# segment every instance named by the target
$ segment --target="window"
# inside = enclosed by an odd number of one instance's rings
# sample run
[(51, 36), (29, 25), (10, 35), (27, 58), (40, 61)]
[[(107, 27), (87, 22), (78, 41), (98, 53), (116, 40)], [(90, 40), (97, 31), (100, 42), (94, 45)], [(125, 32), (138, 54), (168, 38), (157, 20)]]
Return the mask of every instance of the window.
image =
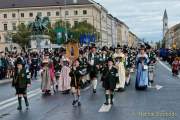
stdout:
[(51, 12), (47, 12), (47, 16), (51, 16)]
[(12, 17), (15, 18), (16, 16), (15, 12), (14, 14), (13, 12)]
[(87, 23), (87, 20), (83, 20), (83, 22)]
[(24, 17), (24, 13), (21, 13), (21, 17)]
[(75, 27), (78, 23), (78, 21), (74, 21), (74, 25)]
[(87, 14), (87, 10), (83, 10), (83, 15), (86, 15)]
[(3, 18), (7, 18), (7, 14), (2, 15), (5, 17)]
[(78, 11), (76, 11), (78, 10), (74, 11), (74, 15), (78, 15)]
[(69, 15), (69, 11), (65, 11), (65, 15)]
[(42, 16), (42, 12), (39, 12), (36, 14)]
[(56, 14), (56, 16), (60, 16), (60, 12), (57, 11)]
[(16, 23), (12, 23), (12, 28), (15, 32), (16, 28)]
[(7, 31), (8, 29), (8, 28), (7, 24), (4, 24), (4, 31)]
[(29, 17), (33, 17), (33, 13), (29, 13)]

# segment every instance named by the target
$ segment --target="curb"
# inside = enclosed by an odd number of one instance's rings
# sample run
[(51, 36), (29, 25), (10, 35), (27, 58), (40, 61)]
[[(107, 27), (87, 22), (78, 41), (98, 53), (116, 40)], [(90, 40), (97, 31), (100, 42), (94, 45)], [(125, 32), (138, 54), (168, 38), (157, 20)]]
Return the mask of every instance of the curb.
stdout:
[(3, 80), (0, 80), (0, 84), (4, 84), (12, 82), (12, 79), (7, 79)]

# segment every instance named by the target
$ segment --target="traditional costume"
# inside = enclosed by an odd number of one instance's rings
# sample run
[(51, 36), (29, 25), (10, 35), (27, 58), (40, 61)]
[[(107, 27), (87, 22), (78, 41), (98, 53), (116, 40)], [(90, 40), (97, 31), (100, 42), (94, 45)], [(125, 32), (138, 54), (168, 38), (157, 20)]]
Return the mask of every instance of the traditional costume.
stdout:
[(50, 61), (48, 56), (45, 56), (45, 57), (42, 63), (41, 77), (42, 81), (41, 82), (41, 86), (42, 92), (46, 94), (50, 94), (51, 90), (51, 78), (50, 65)]
[(108, 105), (109, 103), (109, 97), (110, 99), (110, 104), (113, 104), (113, 101), (114, 91), (116, 87), (116, 85), (118, 82), (119, 77), (118, 70), (114, 67), (113, 66), (113, 60), (114, 59), (110, 58), (108, 60), (108, 67), (106, 67), (103, 71), (101, 81), (103, 82), (103, 86), (106, 91), (105, 97), (106, 99), (105, 105)]
[(62, 60), (64, 61), (63, 66), (61, 70), (60, 75), (58, 86), (58, 90), (64, 93), (69, 93), (69, 91), (71, 88), (70, 84), (71, 82), (71, 76), (70, 78), (69, 74), (71, 70), (69, 66), (69, 62), (71, 62), (67, 59)]
[(71, 85), (70, 83), (71, 86), (74, 98), (72, 105), (74, 106), (75, 104), (76, 106), (77, 102), (79, 107), (81, 105), (80, 98), (80, 91), (81, 83), (82, 73), (80, 69), (79, 62), (77, 59), (74, 63), (70, 73), (69, 74), (71, 78)]
[(142, 90), (140, 89), (145, 90), (147, 88), (148, 84), (148, 65), (149, 59), (146, 53), (142, 54), (138, 54), (136, 62), (137, 71), (136, 74), (136, 82), (135, 86), (137, 90)]
[(121, 52), (119, 53), (115, 53), (113, 57), (114, 57), (115, 61), (116, 68), (118, 69), (119, 77), (119, 81), (117, 85), (116, 86), (117, 91), (124, 91), (125, 87), (125, 82), (126, 78), (125, 73), (125, 68), (124, 64), (125, 58), (124, 54)]
[(175, 58), (175, 59), (172, 64), (172, 72), (173, 76), (180, 74), (178, 73), (179, 71), (179, 63), (178, 58)]
[[(16, 66), (14, 75), (12, 83), (12, 86), (15, 87), (16, 91), (16, 95), (18, 96), (18, 101), (19, 105), (17, 109), (20, 110), (22, 110), (21, 100), (23, 96), (25, 101), (26, 107), (27, 110), (29, 106), (29, 103), (27, 97), (27, 86), (31, 84), (30, 78), (29, 71), (24, 68), (23, 63), (21, 59), (22, 58), (17, 58), (17, 61), (15, 62)], [(20, 66), (22, 67), (19, 67)]]
[(98, 70), (97, 65), (99, 65), (99, 56), (95, 53), (96, 49), (94, 46), (92, 49), (92, 51), (89, 55), (88, 57), (89, 65), (88, 69), (90, 72), (90, 78), (92, 82), (93, 88), (93, 93), (96, 93), (97, 84)]

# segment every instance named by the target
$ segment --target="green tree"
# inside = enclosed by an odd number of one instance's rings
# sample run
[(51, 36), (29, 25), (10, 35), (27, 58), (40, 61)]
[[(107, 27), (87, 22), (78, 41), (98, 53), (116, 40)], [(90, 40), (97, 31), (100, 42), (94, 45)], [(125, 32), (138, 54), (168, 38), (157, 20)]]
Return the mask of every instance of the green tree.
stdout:
[(50, 23), (48, 25), (48, 31), (43, 32), (45, 33), (43, 34), (51, 36), (50, 37), (50, 39), (51, 43), (55, 43), (56, 35), (56, 34), (53, 27), (52, 27)]
[(19, 44), (21, 47), (27, 47), (29, 43), (29, 37), (31, 34), (31, 32), (25, 24), (22, 24), (18, 25), (17, 29), (18, 28), (17, 32), (12, 34), (12, 41)]

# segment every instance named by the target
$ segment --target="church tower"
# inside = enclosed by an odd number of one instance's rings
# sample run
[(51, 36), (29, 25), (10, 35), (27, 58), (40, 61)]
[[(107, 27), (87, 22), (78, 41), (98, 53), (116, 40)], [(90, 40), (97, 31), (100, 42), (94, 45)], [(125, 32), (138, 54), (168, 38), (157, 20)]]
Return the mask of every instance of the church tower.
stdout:
[(166, 9), (165, 8), (163, 19), (163, 38), (168, 30), (168, 17)]

